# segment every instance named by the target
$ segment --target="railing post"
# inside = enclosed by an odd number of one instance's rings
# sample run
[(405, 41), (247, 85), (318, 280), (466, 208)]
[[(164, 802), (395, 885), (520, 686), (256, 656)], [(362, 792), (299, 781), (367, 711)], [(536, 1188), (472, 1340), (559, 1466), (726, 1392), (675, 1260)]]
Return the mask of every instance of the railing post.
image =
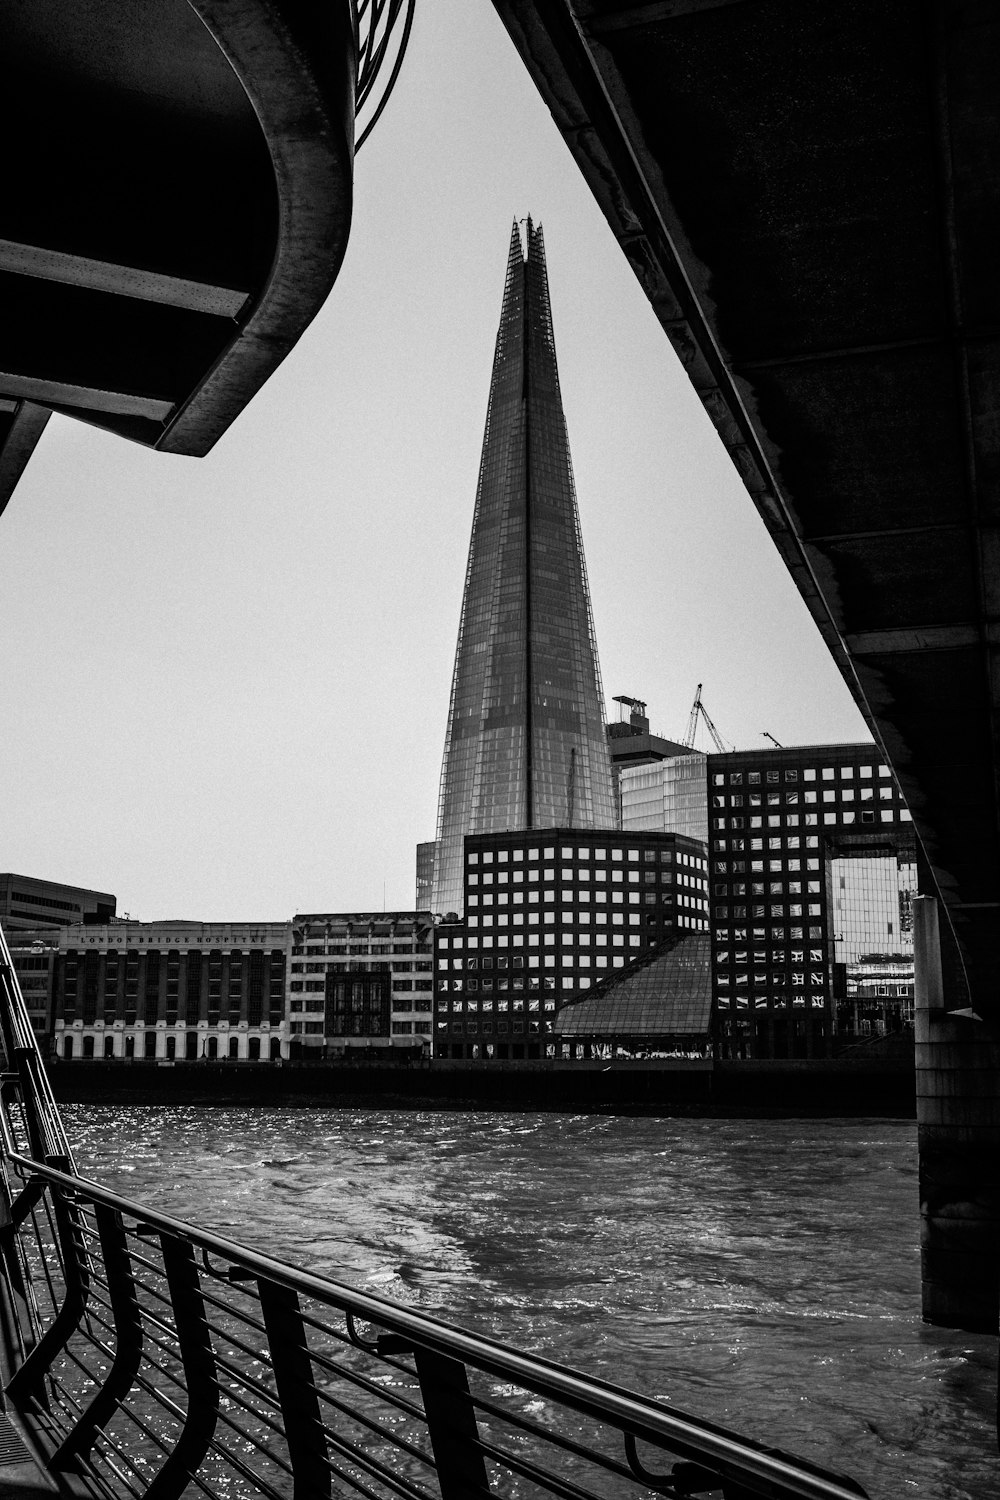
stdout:
[(50, 1467), (55, 1470), (65, 1469), (76, 1459), (85, 1459), (93, 1447), (97, 1433), (110, 1419), (132, 1386), (141, 1361), (143, 1336), (140, 1311), (126, 1234), (120, 1213), (98, 1203), (95, 1212), (115, 1329), (115, 1352), (108, 1375), (74, 1427), (52, 1457)]
[(160, 1240), (166, 1277), (170, 1294), (187, 1395), (187, 1410), (183, 1426), (175, 1446), (145, 1491), (144, 1500), (177, 1500), (204, 1459), (214, 1435), (219, 1407), (219, 1390), (216, 1365), (194, 1251), (190, 1243), (168, 1233), (161, 1233)]
[(293, 1500), (323, 1500), (331, 1494), (331, 1474), (327, 1461), (327, 1445), (298, 1298), (296, 1292), (265, 1279), (259, 1279), (257, 1284), (294, 1479)]
[(415, 1360), (440, 1488), (442, 1500), (480, 1500), (491, 1495), (465, 1365), (454, 1358), (424, 1349), (418, 1345), (415, 1349)]
[[(0, 1367), (4, 1384), (13, 1376), (18, 1358), (22, 1362), (39, 1337), (38, 1309), (29, 1282), (24, 1278), (17, 1235), (19, 1226), (44, 1194), (44, 1185), (37, 1180), (22, 1189), (15, 1202), (11, 1203), (7, 1181), (0, 1180), (0, 1305)], [(6, 1403), (0, 1395), (0, 1405), (5, 1409)]]
[(15, 1408), (25, 1407), (34, 1399), (46, 1405), (44, 1379), (55, 1357), (65, 1347), (84, 1314), (89, 1290), (89, 1264), (79, 1220), (79, 1208), (64, 1188), (52, 1186), (52, 1197), (64, 1284), (64, 1300), (50, 1325), (7, 1384), (6, 1393)]

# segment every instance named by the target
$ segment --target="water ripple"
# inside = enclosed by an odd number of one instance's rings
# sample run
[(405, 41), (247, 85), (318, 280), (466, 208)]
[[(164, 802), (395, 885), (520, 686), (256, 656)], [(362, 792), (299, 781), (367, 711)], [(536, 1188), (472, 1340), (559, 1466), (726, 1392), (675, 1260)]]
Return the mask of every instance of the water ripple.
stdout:
[(993, 1430), (995, 1340), (927, 1328), (920, 1322), (914, 1126), (889, 1122), (641, 1120), (577, 1115), (133, 1107), (66, 1109), (81, 1169), (109, 1186), (345, 1281), (371, 1289), (677, 1404), (858, 1477), (874, 1499), (908, 1495), (935, 1500), (982, 1500), (999, 1492)]

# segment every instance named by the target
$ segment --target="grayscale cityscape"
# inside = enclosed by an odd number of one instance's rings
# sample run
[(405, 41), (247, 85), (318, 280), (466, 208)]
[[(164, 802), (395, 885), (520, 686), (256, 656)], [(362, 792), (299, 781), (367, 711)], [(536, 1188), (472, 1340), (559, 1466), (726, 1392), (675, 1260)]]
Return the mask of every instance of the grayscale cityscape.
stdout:
[[(437, 837), (416, 847), (414, 909), (266, 914), (246, 923), (134, 922), (118, 915), (115, 895), (48, 883), (37, 874), (0, 874), (0, 910), (33, 1028), (47, 1058), (68, 1061), (343, 1061), (505, 1063), (683, 1058), (802, 1059), (884, 1055), (913, 1072), (913, 913), (917, 882), (913, 823), (884, 754), (872, 743), (727, 750), (697, 692), (685, 737), (677, 742), (651, 732), (646, 703), (620, 694), (618, 718), (607, 723), (567, 429), (561, 400), (542, 225), (512, 228), (489, 395), (441, 774)], [(695, 748), (703, 717), (714, 748)]]
[(91, 1500), (331, 1496), (413, 1500), (661, 1495), (812, 1500), (999, 1494), (1000, 1049), (996, 322), (991, 264), (1000, 14), (967, 4), (802, 7), (790, 1), (354, 0), (317, 22), (289, 0), (77, 7), (5, 8), (9, 125), (38, 121), (14, 163), (1, 256), (0, 606), (11, 655), (7, 833), (0, 852), (1, 1156), (0, 1485)]

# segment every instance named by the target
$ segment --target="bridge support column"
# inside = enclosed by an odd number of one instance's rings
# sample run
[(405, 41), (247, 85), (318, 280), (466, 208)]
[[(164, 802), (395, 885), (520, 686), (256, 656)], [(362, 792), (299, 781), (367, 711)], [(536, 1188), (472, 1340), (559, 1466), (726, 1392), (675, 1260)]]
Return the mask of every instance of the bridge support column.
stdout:
[[(939, 907), (936, 898), (924, 896), (914, 902), (916, 1062), (916, 1090), (921, 1220), (922, 1304), (923, 1317), (931, 1323), (976, 1332), (997, 1333), (1000, 1316), (1000, 1040), (972, 1015), (949, 1012), (942, 969)], [(965, 995), (951, 1001), (956, 1010), (968, 1005)]]

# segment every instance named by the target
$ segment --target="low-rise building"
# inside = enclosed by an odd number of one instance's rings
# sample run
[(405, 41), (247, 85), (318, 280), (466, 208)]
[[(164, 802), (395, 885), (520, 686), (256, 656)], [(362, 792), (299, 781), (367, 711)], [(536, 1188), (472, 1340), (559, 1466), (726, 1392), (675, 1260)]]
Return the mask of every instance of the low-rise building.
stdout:
[(285, 1013), (287, 960), (291, 929), (290, 923), (205, 923), (174, 920), (155, 923), (121, 922), (100, 926), (74, 925), (60, 929), (54, 980), (54, 1055), (61, 1059), (147, 1060), (164, 1062), (221, 1059), (236, 1061), (279, 1061), (288, 1051)]
[(433, 919), (429, 911), (298, 914), (293, 920), (288, 986), (289, 1053), (293, 1059), (388, 1056), (405, 1052), (430, 1055), (433, 1016)]

